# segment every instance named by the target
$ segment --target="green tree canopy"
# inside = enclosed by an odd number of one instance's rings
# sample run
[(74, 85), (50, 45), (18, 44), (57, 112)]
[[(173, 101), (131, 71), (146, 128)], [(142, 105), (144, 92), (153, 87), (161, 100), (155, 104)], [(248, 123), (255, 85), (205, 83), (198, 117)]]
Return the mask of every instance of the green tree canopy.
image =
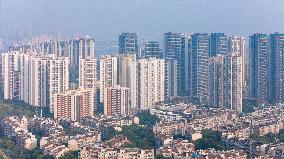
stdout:
[(202, 133), (202, 139), (198, 139), (195, 143), (196, 149), (206, 149), (213, 148), (217, 150), (225, 150), (230, 149), (230, 146), (225, 143), (222, 139), (221, 136), (222, 136), (221, 132), (217, 131), (209, 130), (203, 130)]
[(149, 127), (153, 127), (158, 121), (159, 123), (159, 118), (157, 116), (153, 115), (151, 115), (149, 111), (141, 111), (143, 112), (139, 112), (137, 115), (138, 118), (139, 116), (139, 119), (140, 125), (144, 125)]
[(132, 147), (136, 147), (144, 149), (149, 149), (154, 148), (156, 147), (156, 143), (155, 136), (151, 128), (138, 126), (139, 125), (133, 125), (129, 126), (124, 126), (122, 131), (121, 133), (127, 137), (131, 142), (131, 144), (127, 146)]

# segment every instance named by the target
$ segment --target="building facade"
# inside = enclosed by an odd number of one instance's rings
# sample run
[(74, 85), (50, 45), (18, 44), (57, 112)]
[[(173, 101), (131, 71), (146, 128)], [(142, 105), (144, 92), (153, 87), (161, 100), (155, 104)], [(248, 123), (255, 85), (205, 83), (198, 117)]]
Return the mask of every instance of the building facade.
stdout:
[(269, 53), (269, 75), (268, 73), (269, 81), (269, 103), (275, 104), (280, 102), (280, 103), (284, 102), (284, 57), (283, 53), (284, 45), (284, 34), (276, 33), (272, 34), (270, 34), (269, 44), (270, 48)]
[(244, 96), (248, 96), (248, 72), (247, 61), (245, 45), (246, 45), (245, 37), (236, 36), (232, 36), (230, 37), (229, 38), (229, 52), (232, 53), (237, 54), (242, 57), (243, 64), (242, 62), (243, 72), (242, 70), (243, 74), (243, 88)]
[(55, 59), (52, 59), (48, 61), (48, 70), (47, 68), (49, 78), (48, 86), (47, 91), (48, 89), (48, 94), (49, 104), (50, 112), (53, 112), (54, 110), (54, 94), (59, 93), (66, 92), (64, 91), (69, 90), (69, 62), (68, 58), (59, 58)]
[(130, 101), (131, 101), (130, 93), (130, 89), (125, 87), (120, 87), (118, 84), (117, 86), (111, 87), (106, 87), (104, 91), (105, 92), (104, 101), (104, 114), (108, 116), (119, 115), (117, 114), (127, 115), (131, 114), (131, 105)]
[(79, 86), (84, 88), (87, 89), (94, 89), (95, 91), (97, 79), (97, 60), (93, 58), (86, 58), (84, 59), (80, 59), (80, 64), (79, 69), (80, 67), (79, 79)]
[(122, 86), (120, 87), (125, 87), (130, 88), (131, 96), (130, 94), (131, 100), (131, 107), (132, 109), (136, 109), (138, 108), (137, 97), (137, 65), (136, 54), (120, 54), (118, 57), (118, 85)]
[(214, 57), (210, 57), (209, 60), (209, 100), (210, 105), (214, 107), (229, 109), (235, 110), (237, 112), (242, 112), (242, 101), (243, 97), (242, 82), (242, 57), (237, 54), (231, 53), (233, 54), (222, 55), (218, 55)]
[(223, 33), (211, 33), (210, 36), (210, 47), (209, 56), (211, 57), (215, 56), (219, 54), (224, 55), (228, 53), (229, 47), (228, 36), (227, 36)]
[(206, 104), (208, 101), (208, 72), (208, 68), (209, 48), (209, 35), (205, 33), (196, 33), (191, 36), (190, 49), (190, 67), (189, 74), (190, 72), (189, 89), (189, 96), (195, 98), (200, 101), (201, 104)]
[(60, 119), (64, 118), (73, 120), (74, 121), (80, 120), (85, 117), (93, 117), (94, 115), (94, 91), (91, 89), (85, 89), (81, 88), (77, 90), (72, 90), (66, 91), (62, 93), (58, 93), (54, 94), (54, 100), (55, 98), (54, 107), (54, 118), (56, 119)]
[(146, 42), (144, 45), (144, 50), (143, 57), (146, 58), (152, 58), (150, 57), (154, 58), (153, 57), (157, 58), (161, 58), (163, 57), (162, 52), (160, 49), (159, 44), (158, 42)]
[(9, 100), (18, 99), (19, 97), (19, 93), (20, 89), (19, 84), (19, 78), (20, 74), (19, 65), (19, 60), (20, 52), (11, 52), (9, 53), (3, 53), (1, 54), (2, 58), (2, 72), (1, 70), (2, 78), (3, 92), (4, 98), (5, 100)]
[(101, 56), (100, 61), (100, 102), (104, 102), (104, 89), (107, 87), (112, 87), (118, 84), (118, 57), (116, 56)]
[(138, 106), (140, 106), (140, 109), (144, 110), (147, 109), (154, 107), (155, 103), (166, 100), (165, 99), (165, 89), (164, 91), (165, 85), (165, 60), (161, 59), (149, 58), (151, 59), (139, 59), (137, 62), (138, 68), (137, 72), (138, 80)]
[(268, 96), (269, 88), (269, 83), (268, 79), (269, 71), (269, 37), (265, 34), (254, 34), (250, 36), (249, 43), (249, 68), (250, 66), (249, 73), (249, 85), (250, 89), (249, 90), (250, 98), (259, 100), (262, 103), (267, 103), (269, 95)]
[(176, 60), (177, 64), (177, 95), (179, 96), (183, 94), (184, 93), (185, 81), (184, 76), (185, 72), (185, 58), (183, 54), (184, 53), (185, 53), (182, 49), (182, 34), (180, 33), (175, 33), (169, 32), (164, 34), (164, 59), (169, 60)]
[(138, 57), (138, 48), (137, 37), (136, 33), (121, 33), (123, 34), (119, 35), (119, 54), (128, 54), (128, 53), (132, 54), (136, 54)]

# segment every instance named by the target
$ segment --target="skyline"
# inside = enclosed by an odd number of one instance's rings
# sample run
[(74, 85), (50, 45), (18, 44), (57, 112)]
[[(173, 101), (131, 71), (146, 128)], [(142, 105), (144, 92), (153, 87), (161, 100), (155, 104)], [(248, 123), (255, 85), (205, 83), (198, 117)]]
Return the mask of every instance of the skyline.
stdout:
[(174, 0), (45, 0), (0, 0), (0, 158), (51, 159), (104, 159), (108, 158), (119, 159), (187, 159), (236, 158), (240, 159), (255, 158), (284, 158), (284, 20), (284, 0)]
[(2, 35), (7, 38), (13, 34), (13, 25), (19, 28), (32, 29), (33, 35), (51, 34), (56, 35), (58, 31), (68, 35), (74, 35), (80, 33), (81, 35), (88, 34), (97, 40), (107, 42), (105, 43), (117, 42), (118, 36), (121, 32), (133, 32), (137, 33), (140, 42), (149, 41), (161, 41), (163, 33), (171, 31), (174, 32), (224, 32), (230, 35), (235, 34), (248, 37), (249, 34), (259, 32), (270, 33), (275, 31), (280, 32), (284, 32), (284, 23), (278, 20), (284, 18), (284, 11), (280, 8), (284, 6), (284, 2), (280, 0), (276, 0), (277, 2), (253, 0), (249, 1), (241, 0), (242, 1), (232, 0), (230, 2), (218, 1), (217, 2), (208, 0), (200, 1), (195, 0), (191, 1), (182, 0), (177, 2), (171, 2), (161, 3), (161, 0), (155, 1), (129, 1), (131, 0), (121, 1), (108, 0), (102, 2), (97, 0), (93, 1), (71, 1), (63, 0), (59, 2), (52, 0), (47, 3), (42, 0), (28, 0), (24, 1), (18, 0), (2, 1), (2, 18), (1, 27)]

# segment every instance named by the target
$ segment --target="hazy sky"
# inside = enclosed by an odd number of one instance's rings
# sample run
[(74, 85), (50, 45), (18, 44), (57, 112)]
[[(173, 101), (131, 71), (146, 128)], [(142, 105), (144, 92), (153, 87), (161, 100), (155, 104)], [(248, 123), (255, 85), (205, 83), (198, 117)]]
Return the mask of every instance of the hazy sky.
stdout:
[(284, 0), (2, 0), (2, 30), (5, 35), (11, 35), (14, 25), (27, 28), (32, 28), (34, 35), (49, 33), (55, 33), (59, 31), (70, 34), (80, 33), (84, 34), (88, 34), (100, 40), (107, 39), (117, 40), (120, 32), (136, 32), (140, 39), (149, 40), (160, 40), (164, 32), (172, 31), (175, 32), (223, 32), (230, 34), (248, 35), (249, 33), (262, 32), (268, 33), (277, 31), (284, 32)]

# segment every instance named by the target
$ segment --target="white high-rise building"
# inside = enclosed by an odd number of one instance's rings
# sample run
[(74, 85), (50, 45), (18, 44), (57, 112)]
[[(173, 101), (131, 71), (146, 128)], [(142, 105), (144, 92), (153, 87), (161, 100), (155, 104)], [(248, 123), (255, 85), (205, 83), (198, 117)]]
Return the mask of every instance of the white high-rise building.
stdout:
[(136, 109), (138, 108), (137, 99), (137, 69), (136, 54), (120, 54), (118, 57), (118, 85), (122, 86), (120, 87), (125, 87), (130, 88), (131, 96), (130, 94), (131, 100), (131, 107), (132, 109)]
[(246, 67), (246, 63), (245, 46), (245, 37), (233, 36), (229, 38), (229, 52), (236, 54), (237, 54), (237, 55), (242, 57), (242, 65), (243, 71), (242, 69), (243, 75), (242, 74), (243, 79), (242, 83), (243, 85), (243, 89), (248, 89), (246, 88), (247, 86), (247, 77), (248, 79), (247, 74), (248, 72)]
[(228, 108), (236, 111), (240, 113), (241, 111), (242, 113), (242, 109), (243, 89), (243, 58), (237, 54), (233, 54), (228, 56), (227, 56), (225, 60), (225, 64), (224, 66), (226, 74), (225, 79), (225, 87), (228, 89), (225, 89), (225, 102), (224, 106)]
[(224, 108), (224, 101), (223, 103), (224, 95), (224, 77), (225, 79), (224, 72), (224, 55), (215, 55), (217, 56), (210, 57), (209, 60), (209, 105), (214, 107), (223, 108)]
[(87, 89), (96, 89), (97, 75), (97, 60), (93, 58), (88, 58), (84, 59), (80, 59), (79, 74), (79, 86), (84, 88)]
[(15, 99), (19, 97), (19, 76), (20, 72), (19, 67), (19, 59), (20, 53), (18, 52), (11, 52), (9, 53), (2, 53), (2, 77), (3, 87), (4, 99), (6, 100), (10, 100)]
[(20, 57), (20, 61), (19, 65), (20, 69), (20, 95), (19, 99), (34, 106), (40, 106), (44, 107), (49, 106), (48, 103), (49, 103), (48, 96), (49, 81), (48, 62), (51, 59), (56, 56), (54, 55), (37, 55), (34, 53), (29, 53), (27, 54), (21, 54)]
[(151, 58), (149, 59), (141, 59), (137, 61), (138, 69), (137, 71), (138, 75), (138, 104), (142, 110), (148, 109), (153, 107), (157, 102), (164, 101), (165, 99), (165, 90), (164, 92), (165, 84), (165, 60), (163, 59), (159, 59)]
[(3, 59), (2, 64), (2, 75), (4, 87), (4, 99), (16, 99), (21, 100), (25, 102), (34, 106), (39, 106), (43, 107), (50, 106), (50, 112), (53, 112), (53, 105), (54, 101), (53, 97), (55, 93), (60, 93), (65, 91), (69, 89), (69, 61), (67, 57), (56, 57), (56, 55), (41, 55), (34, 53), (28, 53), (22, 54), (18, 52), (11, 52), (2, 54)]
[[(28, 76), (24, 76), (22, 80), (29, 79), (28, 86), (28, 88), (27, 89), (23, 89), (23, 94), (28, 91), (29, 93), (28, 103), (34, 106), (47, 106), (48, 101), (47, 100), (47, 95), (48, 77), (49, 75), (47, 70), (48, 60), (50, 59), (40, 56), (33, 56), (35, 57), (30, 57), (29, 62), (28, 72)], [(20, 67), (24, 67), (26, 66), (22, 66)]]
[(131, 108), (130, 101), (131, 97), (130, 96), (130, 89), (125, 87), (120, 87), (118, 84), (117, 86), (111, 87), (106, 87), (104, 90), (105, 94), (104, 98), (104, 114), (109, 116), (116, 115), (120, 114), (127, 115), (131, 114), (131, 111), (130, 106)]
[(237, 54), (231, 54), (227, 55), (218, 55), (214, 57), (209, 58), (209, 97), (210, 105), (217, 107), (230, 109), (234, 110), (238, 112), (242, 112), (242, 106), (243, 92), (242, 81), (243, 83), (242, 77), (243, 73), (242, 72), (243, 68), (242, 67), (242, 57)]
[(118, 76), (117, 72), (118, 68), (118, 57), (116, 56), (111, 56), (107, 55), (105, 56), (101, 56), (100, 61), (100, 102), (104, 102), (104, 89), (107, 87), (112, 87), (118, 84)]
[(50, 104), (49, 102), (50, 112), (53, 112), (54, 108), (54, 94), (59, 93), (61, 93), (69, 89), (69, 62), (68, 58), (64, 57), (66, 58), (60, 57), (62, 58), (53, 59), (49, 60), (48, 66), (49, 76), (49, 89), (48, 87), (49, 94), (49, 98)]
[(97, 94), (98, 96), (98, 91), (97, 86), (98, 82), (97, 78), (97, 60), (94, 58), (86, 58), (84, 59), (80, 59), (79, 70), (79, 87), (81, 87), (85, 89), (92, 89), (94, 92), (94, 109), (96, 109), (98, 104), (98, 99), (99, 101)]
[(27, 77), (29, 77), (30, 63), (31, 55), (29, 54), (21, 54), (20, 57), (20, 100), (24, 101), (25, 103), (29, 103), (30, 97), (29, 98), (30, 94), (29, 88), (30, 86), (30, 79)]

